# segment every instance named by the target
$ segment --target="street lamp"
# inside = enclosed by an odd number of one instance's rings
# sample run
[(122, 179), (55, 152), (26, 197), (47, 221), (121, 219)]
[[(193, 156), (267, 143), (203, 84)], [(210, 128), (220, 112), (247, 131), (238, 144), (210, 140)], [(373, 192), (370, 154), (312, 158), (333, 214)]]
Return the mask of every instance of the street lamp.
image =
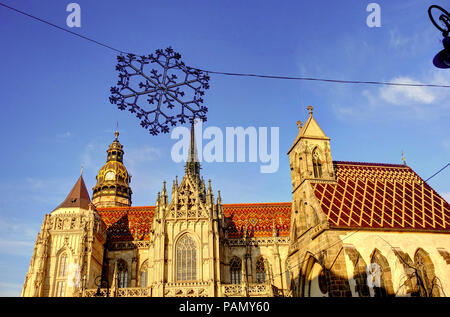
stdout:
[(97, 287), (97, 292), (93, 295), (96, 297), (103, 297), (102, 293), (101, 295), (101, 290), (100, 290), (104, 285), (106, 282), (106, 297), (109, 297), (109, 284), (107, 280), (104, 280), (102, 276), (100, 275), (101, 276), (97, 276), (95, 280), (95, 284)]
[[(433, 64), (438, 68), (450, 68), (450, 39), (449, 35), (450, 29), (450, 14), (446, 10), (439, 6), (435, 5), (431, 5), (428, 10), (428, 14), (431, 21), (436, 28), (442, 32), (443, 38), (442, 42), (444, 47), (444, 49), (439, 52), (433, 59)], [(438, 12), (439, 17), (437, 20), (433, 15), (433, 9)]]

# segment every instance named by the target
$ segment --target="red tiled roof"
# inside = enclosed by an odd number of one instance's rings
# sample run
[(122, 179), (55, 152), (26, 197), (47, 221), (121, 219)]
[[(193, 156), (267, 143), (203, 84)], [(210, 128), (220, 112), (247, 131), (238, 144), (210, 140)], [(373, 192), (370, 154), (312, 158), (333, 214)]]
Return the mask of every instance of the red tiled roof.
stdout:
[[(267, 237), (272, 236), (272, 229), (274, 219), (275, 225), (279, 236), (288, 236), (290, 223), (291, 203), (266, 203), (244, 204), (223, 204), (225, 220), (229, 230), (229, 238), (238, 238), (243, 236), (243, 231), (246, 225), (250, 236), (257, 237)], [(149, 234), (152, 224), (155, 206), (145, 206), (143, 207), (120, 207), (98, 208), (97, 210), (108, 228), (108, 240), (113, 241), (149, 240), (150, 236)]]
[(409, 167), (405, 165), (347, 162), (335, 161), (337, 184), (313, 183), (312, 187), (323, 211), (327, 216), (331, 226), (343, 228), (359, 228), (409, 230), (438, 231), (450, 233), (450, 205), (426, 183)]
[(223, 208), (226, 222), (228, 226), (228, 236), (231, 238), (237, 238), (242, 237), (246, 226), (250, 237), (270, 237), (273, 233), (273, 225), (274, 221), (279, 236), (289, 236), (291, 211), (291, 202), (286, 202), (284, 203), (266, 203), (244, 204), (223, 204)]
[(153, 206), (140, 206), (136, 207), (118, 207), (98, 208), (97, 211), (107, 226), (108, 241), (121, 241), (142, 240), (149, 240), (150, 236), (150, 231), (152, 224), (155, 207)]

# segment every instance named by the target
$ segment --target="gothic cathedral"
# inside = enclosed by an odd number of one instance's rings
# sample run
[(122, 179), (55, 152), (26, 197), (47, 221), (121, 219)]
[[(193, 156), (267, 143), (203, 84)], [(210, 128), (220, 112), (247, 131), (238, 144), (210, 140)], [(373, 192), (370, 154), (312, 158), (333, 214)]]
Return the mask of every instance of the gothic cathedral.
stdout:
[(297, 122), (299, 131), (289, 151), (292, 191), (292, 202), (223, 204), (220, 191), (214, 196), (211, 181), (206, 182), (200, 174), (200, 164), (197, 158), (194, 131), (192, 126), (190, 151), (182, 181), (174, 178), (170, 194), (164, 181), (154, 206), (132, 206), (131, 178), (123, 162), (124, 151), (117, 132), (107, 151), (106, 164), (99, 170), (91, 199), (81, 175), (64, 201), (45, 217), (36, 241), (21, 295), (35, 297), (84, 297), (99, 296), (122, 297), (218, 297), (245, 296), (324, 297), (445, 296), (450, 293), (450, 205), (406, 164), (391, 164), (333, 161), (330, 140), (313, 117), (313, 108), (309, 106), (309, 117), (305, 123)]

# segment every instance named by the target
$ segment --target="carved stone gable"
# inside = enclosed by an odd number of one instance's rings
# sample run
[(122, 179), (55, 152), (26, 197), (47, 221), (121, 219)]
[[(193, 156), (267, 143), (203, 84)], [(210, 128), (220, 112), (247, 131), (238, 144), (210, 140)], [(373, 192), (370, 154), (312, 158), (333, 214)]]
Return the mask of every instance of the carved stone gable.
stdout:
[(199, 185), (196, 184), (189, 175), (185, 175), (178, 189), (177, 194), (171, 202), (168, 208), (169, 209), (168, 218), (205, 218), (209, 216), (204, 201), (204, 196)]

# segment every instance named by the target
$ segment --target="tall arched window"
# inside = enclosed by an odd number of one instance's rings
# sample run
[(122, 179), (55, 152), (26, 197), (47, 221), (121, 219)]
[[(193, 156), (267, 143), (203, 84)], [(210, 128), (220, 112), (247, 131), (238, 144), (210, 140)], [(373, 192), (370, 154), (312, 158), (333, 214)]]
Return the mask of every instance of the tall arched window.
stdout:
[(196, 246), (195, 242), (192, 237), (187, 234), (181, 237), (177, 243), (176, 250), (176, 265), (177, 281), (192, 281), (197, 279), (197, 253)]
[(67, 264), (68, 260), (67, 255), (68, 254), (64, 253), (60, 256), (59, 267), (58, 277), (63, 277), (67, 276)]
[(55, 295), (57, 297), (61, 297), (65, 296), (66, 288), (67, 277), (68, 271), (67, 273), (68, 263), (68, 257), (66, 253), (63, 253), (59, 256), (58, 265), (56, 284)]
[(140, 272), (140, 286), (143, 287), (147, 287), (148, 285), (148, 269), (147, 260), (141, 265)]
[(128, 271), (127, 264), (124, 260), (120, 260), (118, 261), (117, 270), (117, 284), (118, 288), (127, 288), (128, 286)]
[[(322, 266), (316, 259), (311, 256), (308, 260), (305, 270), (304, 281), (303, 280), (304, 286), (304, 296), (309, 297), (319, 297), (328, 296), (328, 284), (326, 279), (324, 270)], [(299, 276), (300, 281), (301, 277)]]
[(241, 283), (242, 269), (242, 264), (240, 259), (236, 257), (234, 257), (230, 262), (230, 271), (231, 283), (234, 284), (239, 284)]
[(313, 167), (314, 177), (317, 178), (321, 178), (322, 176), (322, 166), (320, 158), (317, 147), (316, 149), (315, 148), (312, 154), (313, 163)]
[(256, 283), (265, 283), (266, 281), (266, 270), (264, 260), (261, 256), (256, 263)]

